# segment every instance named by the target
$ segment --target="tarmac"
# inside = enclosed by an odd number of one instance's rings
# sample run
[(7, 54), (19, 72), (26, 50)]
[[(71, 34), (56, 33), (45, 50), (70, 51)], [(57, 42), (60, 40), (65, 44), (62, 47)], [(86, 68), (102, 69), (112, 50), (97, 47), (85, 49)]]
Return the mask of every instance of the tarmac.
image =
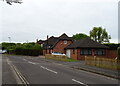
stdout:
[(112, 78), (118, 79), (120, 82), (120, 70), (115, 70), (103, 68), (101, 68), (94, 66), (87, 65), (86, 66), (85, 61), (81, 61), (69, 62), (58, 61), (50, 59), (45, 59), (48, 61), (58, 63), (69, 67), (72, 68), (85, 71), (94, 73), (106, 76)]

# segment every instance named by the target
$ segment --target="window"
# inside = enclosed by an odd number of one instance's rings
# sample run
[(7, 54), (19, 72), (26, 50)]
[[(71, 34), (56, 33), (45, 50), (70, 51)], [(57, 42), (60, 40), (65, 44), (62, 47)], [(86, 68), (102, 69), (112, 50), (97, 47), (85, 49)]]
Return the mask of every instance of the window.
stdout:
[(90, 49), (81, 49), (80, 51), (80, 55), (92, 55), (92, 50)]
[(103, 49), (95, 49), (95, 55), (105, 55), (105, 50)]
[(65, 39), (64, 44), (67, 44), (67, 41)]

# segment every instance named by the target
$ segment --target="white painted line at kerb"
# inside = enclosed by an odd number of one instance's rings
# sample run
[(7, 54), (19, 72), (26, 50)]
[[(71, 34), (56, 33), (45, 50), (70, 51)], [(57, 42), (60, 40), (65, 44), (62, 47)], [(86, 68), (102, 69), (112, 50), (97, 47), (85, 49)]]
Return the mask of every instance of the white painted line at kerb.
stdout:
[(74, 79), (71, 80), (73, 81), (80, 84), (87, 86), (89, 86), (84, 83)]
[(39, 66), (42, 68), (54, 73), (57, 74), (57, 72), (47, 68), (42, 66)]

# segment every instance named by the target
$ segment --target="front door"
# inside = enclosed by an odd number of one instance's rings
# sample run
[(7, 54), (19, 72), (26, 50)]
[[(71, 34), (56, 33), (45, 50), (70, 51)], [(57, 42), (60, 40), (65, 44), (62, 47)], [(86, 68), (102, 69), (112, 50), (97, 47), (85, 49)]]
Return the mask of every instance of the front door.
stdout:
[(70, 58), (70, 50), (67, 50), (66, 53), (67, 57)]

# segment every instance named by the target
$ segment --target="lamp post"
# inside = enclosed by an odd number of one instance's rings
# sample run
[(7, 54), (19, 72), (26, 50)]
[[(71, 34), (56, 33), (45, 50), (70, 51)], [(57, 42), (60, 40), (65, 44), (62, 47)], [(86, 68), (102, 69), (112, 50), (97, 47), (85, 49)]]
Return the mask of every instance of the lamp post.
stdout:
[(10, 44), (11, 42), (11, 37), (8, 37), (9, 41)]

